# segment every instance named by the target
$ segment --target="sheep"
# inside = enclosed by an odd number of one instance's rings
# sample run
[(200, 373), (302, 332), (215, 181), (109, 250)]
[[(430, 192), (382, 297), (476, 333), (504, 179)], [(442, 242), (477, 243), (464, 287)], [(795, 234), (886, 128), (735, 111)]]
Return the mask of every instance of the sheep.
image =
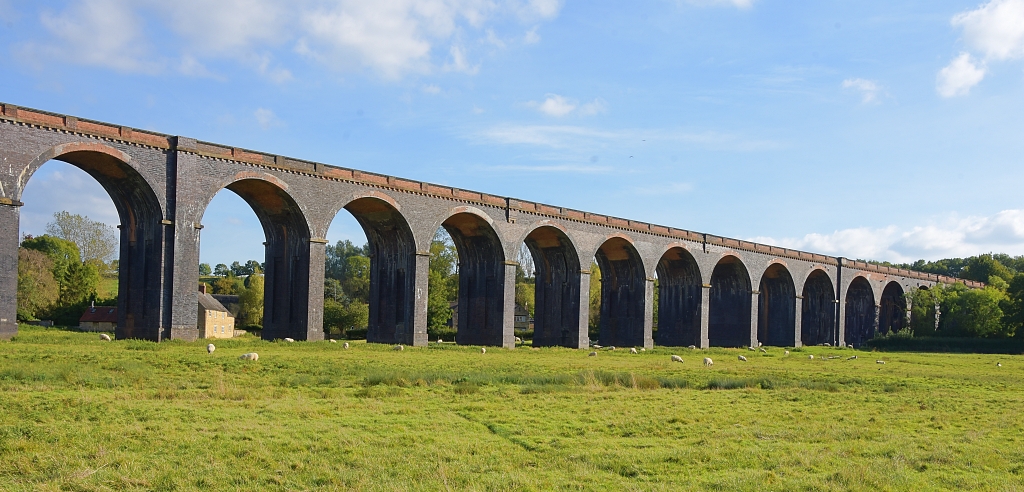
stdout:
[(790, 356), (790, 352), (787, 350), (785, 350), (784, 353), (784, 355), (788, 356), (789, 354)]
[(858, 357), (857, 355), (853, 355), (853, 356), (847, 358), (847, 360), (854, 360), (858, 359)]
[(671, 357), (671, 361), (675, 362), (679, 362), (681, 363), (685, 361), (679, 356), (677, 355), (672, 355)]
[(639, 348), (640, 352), (644, 352), (647, 350), (644, 348), (640, 348), (640, 350)]
[(334, 339), (329, 339), (329, 342), (332, 343), (336, 343), (338, 342)]
[(591, 351), (588, 356), (590, 357), (594, 357), (597, 356), (597, 352), (595, 351)]
[(765, 348), (761, 347), (760, 350), (761, 353), (765, 353), (766, 355), (767, 351)]
[(100, 340), (105, 341), (111, 341), (111, 337), (108, 335), (104, 333), (101, 333), (99, 336)]
[(689, 345), (688, 348), (692, 350), (695, 350), (696, 348), (696, 346), (694, 345)]
[(758, 347), (762, 347), (763, 344), (760, 342), (758, 342)]
[(404, 346), (402, 345), (395, 345), (392, 350), (398, 351), (402, 351), (404, 350)]
[(486, 349), (485, 347), (481, 347), (481, 354), (486, 354)]
[(705, 367), (709, 367), (713, 366), (713, 361), (711, 358), (707, 357), (706, 356), (703, 360), (703, 363)]
[(750, 351), (756, 351), (756, 350), (753, 346), (749, 346), (748, 349)]
[(207, 351), (210, 355), (211, 354), (215, 351), (216, 348), (214, 344), (211, 343), (207, 345)]
[(251, 353), (247, 353), (243, 354), (238, 358), (242, 360), (246, 360), (257, 361), (259, 357), (258, 353), (253, 352)]
[(809, 359), (813, 360), (814, 358), (813, 354), (811, 354), (807, 357), (809, 357)]
[(745, 356), (741, 355), (739, 355), (738, 358), (739, 361), (743, 361), (746, 362), (747, 360), (747, 358)]
[(515, 343), (520, 344), (524, 343), (523, 342), (523, 340), (519, 337), (515, 337)]
[(597, 344), (592, 344), (591, 347), (597, 349), (599, 349), (604, 348), (601, 345)]
[(288, 343), (292, 343), (296, 341), (293, 338), (287, 337), (282, 340)]
[(1002, 364), (999, 362), (996, 363), (997, 367), (1002, 367)]
[(350, 344), (347, 342), (346, 341), (343, 345), (343, 349), (347, 349), (346, 350), (350, 348)]
[(630, 353), (633, 354), (638, 354), (638, 352), (636, 348), (634, 347), (635, 348), (630, 348)]
[(881, 360), (876, 360), (876, 364), (880, 364), (884, 365), (885, 363), (885, 361)]
[(827, 342), (823, 344), (823, 345), (827, 347), (831, 347), (831, 344)]
[(615, 346), (611, 346), (606, 349), (612, 351), (613, 351), (617, 348)]

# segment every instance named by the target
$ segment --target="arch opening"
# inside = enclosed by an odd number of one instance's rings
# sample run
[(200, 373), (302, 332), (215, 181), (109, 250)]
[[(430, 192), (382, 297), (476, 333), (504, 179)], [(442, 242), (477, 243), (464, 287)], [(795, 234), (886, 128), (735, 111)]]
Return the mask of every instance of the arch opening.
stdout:
[(907, 305), (902, 286), (898, 283), (893, 281), (887, 284), (882, 293), (879, 309), (878, 334), (885, 335), (891, 332), (896, 332), (907, 327)]
[(750, 278), (746, 268), (739, 259), (733, 256), (728, 256), (719, 261), (712, 273), (710, 293), (709, 326), (709, 345), (714, 346), (724, 346), (729, 347), (748, 346), (751, 342), (751, 287)]
[(458, 253), (458, 284), (457, 307), (453, 314), (457, 343), (467, 345), (505, 345), (504, 325), (505, 259), (500, 239), (486, 220), (474, 214), (463, 212), (452, 215), (441, 224), (450, 235)]
[(565, 233), (555, 227), (543, 226), (532, 231), (524, 241), (532, 256), (535, 269), (534, 322), (533, 346), (557, 346), (576, 347), (579, 343), (580, 295), (581, 278), (579, 258), (575, 248)]
[(796, 320), (795, 299), (795, 287), (791, 274), (783, 265), (775, 263), (768, 268), (762, 277), (759, 288), (758, 307), (758, 341), (765, 345), (776, 346), (793, 346), (795, 342), (795, 324)]
[(868, 340), (874, 336), (877, 319), (873, 293), (869, 282), (863, 277), (858, 277), (853, 280), (848, 288), (845, 303), (845, 342), (855, 347), (860, 347)]
[(402, 214), (390, 204), (377, 198), (365, 197), (353, 201), (344, 207), (358, 222), (366, 235), (369, 258), (369, 289), (367, 295), (369, 307), (366, 338), (368, 342), (383, 343), (414, 343), (412, 315), (415, 301), (415, 242), (410, 227)]
[(836, 342), (835, 326), (836, 312), (835, 295), (831, 280), (823, 270), (816, 270), (809, 275), (803, 290), (801, 340), (802, 345), (817, 345)]
[(264, 295), (263, 299), (262, 338), (266, 340), (282, 339), (288, 337), (302, 340), (318, 338), (319, 333), (310, 335), (310, 231), (303, 212), (286, 191), (271, 183), (260, 179), (244, 179), (230, 183), (225, 187), (246, 202), (258, 218), (265, 236), (265, 260), (263, 266)]
[[(148, 182), (137, 170), (115, 156), (116, 152), (107, 153), (96, 150), (78, 150), (55, 156), (48, 162), (61, 161), (81, 170), (93, 178), (103, 189), (112, 201), (118, 217), (117, 276), (117, 322), (114, 336), (119, 339), (136, 338), (158, 341), (169, 337), (170, 310), (164, 308), (170, 303), (170, 294), (162, 289), (165, 233), (163, 223), (163, 211), (157, 196)], [(30, 171), (25, 187), (46, 162)], [(66, 210), (72, 214), (80, 210)]]
[(646, 277), (641, 258), (631, 243), (621, 237), (613, 237), (605, 242), (598, 250), (595, 256), (601, 272), (601, 294), (599, 332), (599, 343), (603, 345), (618, 346), (644, 346), (645, 285)]
[(700, 346), (701, 286), (701, 278), (698, 266), (692, 255), (683, 248), (676, 247), (669, 250), (662, 256), (657, 267), (658, 284), (658, 327), (655, 340), (657, 344), (667, 346)]

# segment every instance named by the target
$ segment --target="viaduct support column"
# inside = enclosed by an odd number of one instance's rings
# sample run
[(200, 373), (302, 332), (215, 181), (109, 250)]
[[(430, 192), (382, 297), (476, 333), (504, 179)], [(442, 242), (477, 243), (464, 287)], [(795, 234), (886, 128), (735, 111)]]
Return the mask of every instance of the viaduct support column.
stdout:
[(315, 238), (309, 240), (309, 266), (308, 285), (306, 330), (302, 339), (309, 341), (324, 341), (323, 318), (324, 294), (325, 260), (326, 246), (328, 241), (324, 239)]
[(751, 294), (751, 305), (750, 328), (750, 343), (749, 347), (758, 347), (758, 325), (759, 317), (758, 312), (760, 291), (754, 290)]
[(837, 318), (836, 322), (838, 337), (838, 343), (841, 347), (846, 345), (845, 331), (846, 311), (847, 306), (845, 300), (836, 300), (836, 306)]
[(0, 230), (5, 231), (0, 237), (0, 339), (9, 339), (17, 334), (17, 297), (20, 212), (19, 207), (23, 204), (6, 198), (0, 198)]
[(711, 284), (702, 284), (701, 294), (700, 335), (700, 348), (710, 348), (709, 335), (710, 296)]
[(794, 347), (802, 347), (802, 306), (803, 296), (797, 295), (795, 299), (795, 306)]
[(655, 279), (648, 277), (645, 283), (643, 341), (643, 348), (652, 349), (654, 345), (653, 338), (653, 315), (654, 299)]
[(578, 321), (578, 325), (574, 327), (570, 326), (565, 328), (575, 332), (569, 346), (573, 348), (586, 349), (590, 347), (589, 330), (589, 321), (590, 297), (589, 299), (591, 271), (580, 269), (580, 276), (579, 300), (578, 307), (579, 312)]
[(513, 261), (504, 261), (504, 285), (503, 294), (502, 327), (501, 346), (511, 349), (515, 349), (514, 319), (515, 309), (515, 285), (516, 273), (520, 263)]
[(429, 251), (417, 251), (415, 255), (414, 284), (415, 299), (410, 322), (412, 323), (412, 339), (402, 341), (415, 346), (428, 346), (428, 336), (427, 329), (429, 264), (430, 255)]

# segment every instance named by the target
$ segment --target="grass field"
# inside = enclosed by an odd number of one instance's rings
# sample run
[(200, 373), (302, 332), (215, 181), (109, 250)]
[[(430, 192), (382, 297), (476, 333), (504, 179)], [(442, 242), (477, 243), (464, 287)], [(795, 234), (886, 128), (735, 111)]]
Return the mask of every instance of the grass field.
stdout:
[[(584, 489), (589, 490), (845, 490), (1024, 489), (1024, 360), (1021, 356), (868, 352), (825, 348), (783, 351), (657, 349), (634, 356), (621, 349), (587, 357), (587, 352), (567, 349), (488, 349), (444, 345), (393, 351), (388, 347), (355, 342), (350, 350), (325, 342), (285, 344), (248, 339), (218, 341), (216, 353), (207, 355), (204, 342), (99, 341), (96, 335), (24, 326), (13, 342), (0, 342), (0, 488), (12, 490), (193, 490), (197, 489), (514, 490)], [(238, 360), (238, 354), (258, 351), (257, 362)], [(715, 359), (713, 369), (700, 364), (705, 355)], [(682, 364), (669, 361), (674, 352), (685, 358)]]

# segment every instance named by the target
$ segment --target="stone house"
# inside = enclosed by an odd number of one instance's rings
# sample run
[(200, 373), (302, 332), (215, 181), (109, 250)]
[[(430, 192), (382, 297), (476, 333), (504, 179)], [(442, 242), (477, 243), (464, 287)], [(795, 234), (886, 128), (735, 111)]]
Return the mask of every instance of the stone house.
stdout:
[(228, 310), (210, 294), (207, 294), (206, 284), (200, 284), (199, 288), (198, 305), (198, 327), (201, 338), (232, 338), (234, 335), (234, 329), (235, 319)]
[(79, 329), (83, 331), (98, 332), (112, 332), (116, 330), (118, 318), (116, 307), (106, 306), (100, 306), (98, 307), (93, 305), (84, 312), (80, 319)]

